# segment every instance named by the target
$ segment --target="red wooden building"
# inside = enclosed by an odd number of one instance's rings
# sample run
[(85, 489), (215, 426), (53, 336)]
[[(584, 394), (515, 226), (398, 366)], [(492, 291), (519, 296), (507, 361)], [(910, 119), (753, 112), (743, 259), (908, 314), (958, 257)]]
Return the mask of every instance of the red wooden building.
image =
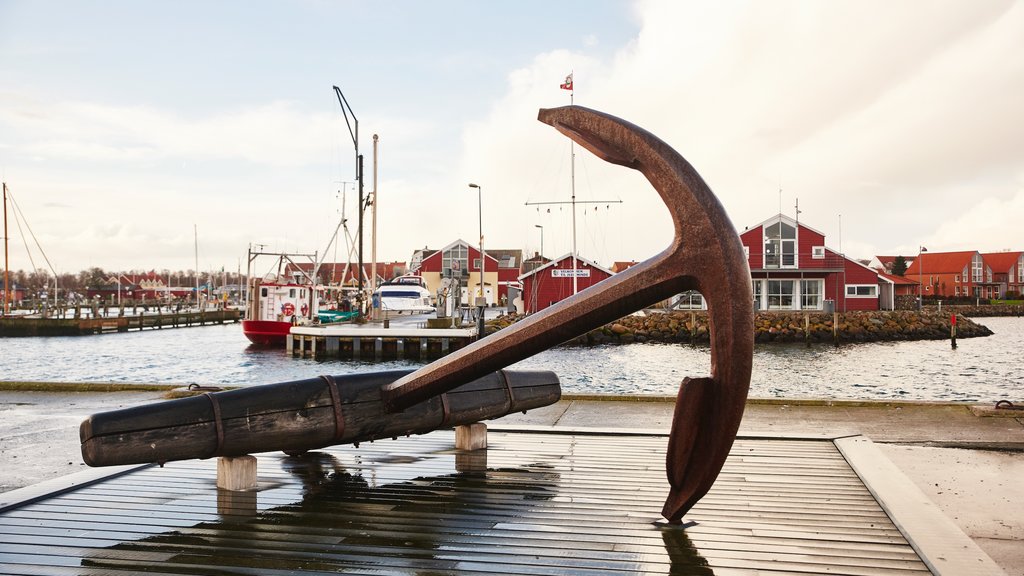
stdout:
[[(480, 292), (481, 274), (481, 254), (479, 249), (460, 239), (453, 242), (441, 250), (424, 249), (414, 254), (411, 269), (423, 278), (427, 288), (432, 294), (436, 294), (441, 285), (441, 279), (452, 271), (462, 275), (466, 280), (464, 302), (473, 302)], [(509, 251), (486, 252), (486, 262), (483, 272), (483, 292), (488, 306), (499, 304), (503, 297), (507, 298), (508, 281), (514, 281), (518, 275), (520, 262), (513, 259), (511, 269), (508, 259), (500, 261), (495, 257), (495, 253), (503, 254)]]
[(747, 258), (752, 277), (755, 308), (762, 310), (826, 310), (833, 309), (837, 311), (876, 310), (880, 308), (880, 279), (875, 271), (826, 247), (824, 234), (781, 214), (745, 230), (740, 236)]
[(523, 286), (523, 300), (526, 314), (530, 314), (544, 309), (574, 294), (574, 274), (576, 281), (576, 290), (581, 291), (614, 275), (611, 271), (587, 259), (576, 256), (574, 269), (572, 254), (567, 254), (518, 277)]

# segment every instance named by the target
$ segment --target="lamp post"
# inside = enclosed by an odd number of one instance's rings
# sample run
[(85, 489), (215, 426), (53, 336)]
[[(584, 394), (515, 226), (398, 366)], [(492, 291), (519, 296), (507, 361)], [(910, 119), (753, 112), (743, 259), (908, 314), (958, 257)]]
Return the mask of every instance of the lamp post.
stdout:
[(919, 270), (919, 311), (923, 309), (923, 295), (924, 291), (923, 276), (923, 262), (922, 253), (927, 252), (926, 248), (922, 246), (919, 246), (918, 260)]
[(479, 291), (480, 295), (477, 303), (479, 308), (478, 329), (478, 338), (484, 337), (484, 310), (486, 305), (486, 301), (484, 295), (484, 279), (486, 259), (486, 254), (484, 248), (484, 238), (482, 230), (482, 187), (474, 183), (469, 183), (468, 187), (477, 189), (478, 193), (478, 201), (479, 239), (479, 247), (481, 255)]
[(539, 228), (541, 233), (540, 250), (540, 255), (542, 260), (543, 260), (543, 256), (544, 248), (543, 249), (544, 227), (541, 225), (535, 225), (535, 228)]

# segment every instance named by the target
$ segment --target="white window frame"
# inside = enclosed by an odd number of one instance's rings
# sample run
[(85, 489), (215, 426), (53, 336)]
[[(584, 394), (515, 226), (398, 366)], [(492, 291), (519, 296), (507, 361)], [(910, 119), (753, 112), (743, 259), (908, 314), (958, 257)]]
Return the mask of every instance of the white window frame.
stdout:
[(976, 253), (972, 258), (972, 282), (979, 283), (983, 281), (983, 262), (981, 256)]
[(744, 257), (749, 260), (750, 254), (750, 250), (749, 246), (744, 245), (743, 248), (744, 253)]
[(812, 259), (825, 259), (825, 246), (812, 246)]
[[(822, 310), (824, 299), (824, 279), (802, 279), (797, 286), (799, 287), (799, 292), (796, 298), (799, 304), (801, 310)], [(809, 285), (813, 283), (817, 285), (817, 290), (813, 295), (818, 299), (815, 306), (806, 306), (806, 300), (809, 293), (804, 291), (805, 286)]]
[[(766, 279), (767, 310), (795, 310), (794, 304), (799, 296), (797, 292), (798, 288), (797, 280), (791, 279)], [(781, 290), (784, 282), (789, 284), (790, 290), (788, 294)], [(774, 293), (771, 290), (772, 284), (777, 282), (780, 290)], [(785, 297), (789, 299), (788, 305), (783, 305), (782, 302)], [(779, 304), (773, 305), (772, 300), (777, 296)]]
[[(846, 298), (878, 298), (878, 285), (874, 284), (846, 284)], [(857, 292), (863, 288), (867, 288), (872, 294), (858, 294)], [(853, 289), (853, 293), (851, 293), (851, 289)]]
[(956, 275), (955, 276), (955, 283), (959, 284), (960, 282), (960, 275), (958, 274)]

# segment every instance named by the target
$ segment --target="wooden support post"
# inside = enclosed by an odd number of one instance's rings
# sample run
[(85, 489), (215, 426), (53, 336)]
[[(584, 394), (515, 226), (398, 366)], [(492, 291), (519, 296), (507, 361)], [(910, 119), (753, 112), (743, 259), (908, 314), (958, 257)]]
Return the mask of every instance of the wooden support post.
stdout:
[(289, 333), (286, 337), (286, 352), (290, 355), (294, 356), (294, 336)]
[(486, 424), (478, 422), (474, 424), (455, 426), (455, 439), (456, 449), (473, 451), (487, 448), (487, 429)]
[(383, 337), (377, 337), (374, 342), (374, 361), (380, 361), (383, 353)]
[(951, 346), (953, 350), (957, 348), (956, 336), (957, 330), (957, 318), (955, 313), (951, 315), (950, 331), (951, 335)]
[(419, 350), (420, 348), (420, 359), (422, 360), (427, 358), (428, 354), (428, 339), (424, 337), (420, 337), (419, 341), (420, 345)]
[(396, 359), (404, 359), (404, 354), (405, 340), (404, 338), (400, 338), (396, 340)]
[(326, 337), (326, 349), (328, 356), (339, 356), (340, 345), (340, 341), (339, 337)]
[(257, 462), (255, 457), (250, 455), (236, 457), (219, 457), (217, 465), (217, 487), (225, 490), (238, 491), (250, 490), (257, 486)]
[(811, 344), (809, 328), (809, 313), (805, 312), (804, 315), (804, 337), (806, 346), (810, 347)]
[(838, 312), (833, 312), (833, 332), (834, 344), (837, 348), (839, 346), (838, 323)]
[(356, 360), (360, 359), (361, 353), (361, 338), (357, 337), (352, 337), (352, 359)]
[(450, 339), (444, 336), (441, 340), (441, 351), (442, 355), (448, 355), (450, 348)]

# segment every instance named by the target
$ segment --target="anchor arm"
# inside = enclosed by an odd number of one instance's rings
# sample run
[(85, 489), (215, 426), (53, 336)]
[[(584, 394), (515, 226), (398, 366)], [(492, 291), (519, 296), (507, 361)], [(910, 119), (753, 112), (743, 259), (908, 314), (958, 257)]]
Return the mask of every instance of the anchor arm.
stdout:
[(507, 366), (684, 290), (700, 290), (708, 304), (711, 345), (711, 377), (683, 381), (678, 397), (667, 459), (668, 476), (672, 489), (662, 514), (674, 523), (711, 487), (725, 460), (741, 420), (751, 373), (753, 344), (753, 310), (750, 274), (739, 239), (721, 204), (691, 165), (668, 145), (644, 129), (604, 113), (577, 106), (541, 110), (538, 117), (606, 161), (636, 169), (645, 175), (667, 206), (675, 228), (675, 238), (663, 252), (518, 323), (381, 388), (386, 410), (399, 411), (491, 371)]

